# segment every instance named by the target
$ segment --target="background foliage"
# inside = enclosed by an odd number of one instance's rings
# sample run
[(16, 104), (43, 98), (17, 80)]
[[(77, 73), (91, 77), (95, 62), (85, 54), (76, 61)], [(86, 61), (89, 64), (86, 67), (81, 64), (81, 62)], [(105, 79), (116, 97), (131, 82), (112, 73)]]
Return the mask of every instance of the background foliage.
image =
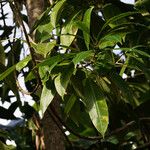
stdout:
[[(59, 124), (64, 127), (63, 132), (70, 131), (66, 136), (66, 148), (89, 149), (91, 150), (98, 149), (145, 149), (150, 145), (150, 114), (149, 109), (150, 103), (149, 99), (150, 95), (149, 80), (150, 82), (150, 72), (149, 63), (150, 55), (149, 51), (150, 47), (150, 19), (149, 8), (150, 2), (147, 0), (143, 1), (139, 0), (133, 5), (128, 4), (115, 0), (102, 1), (72, 0), (60, 0), (55, 2), (50, 6), (47, 5), (47, 9), (39, 18), (31, 30), (30, 34), (36, 31), (35, 36), (35, 43), (32, 39), (29, 42), (26, 34), (27, 28), (25, 27), (21, 32), (25, 34), (25, 38), (16, 34), (19, 29), (24, 27), (20, 22), (28, 25), (27, 16), (23, 14), (20, 6), (20, 12), (12, 1), (1, 1), (0, 32), (0, 99), (3, 104), (6, 101), (12, 104), (8, 109), (0, 106), (0, 118), (7, 119), (19, 120), (19, 122), (13, 126), (0, 126), (0, 145), (1, 149), (35, 149), (35, 135), (37, 134), (38, 126), (33, 120), (33, 116), (37, 116), (39, 111), (42, 112), (42, 116), (53, 99), (57, 95), (60, 100), (60, 105), (62, 116), (60, 116), (56, 113), (54, 108), (52, 108), (53, 115), (59, 120)], [(14, 16), (14, 21), (11, 26), (6, 24), (7, 15), (4, 10), (4, 7), (8, 2)], [(30, 106), (27, 102), (21, 102), (21, 94), (30, 95), (35, 102), (34, 106)], [(14, 111), (19, 107), (23, 115), (21, 120), (15, 117)], [(26, 90), (22, 89), (18, 80), (18, 76), (23, 76)], [(6, 139), (15, 140), (16, 147), (6, 145)], [(16, 102), (11, 101), (12, 97), (16, 97)], [(30, 53), (26, 53), (27, 45)], [(34, 53), (39, 54), (39, 57), (35, 57)]]

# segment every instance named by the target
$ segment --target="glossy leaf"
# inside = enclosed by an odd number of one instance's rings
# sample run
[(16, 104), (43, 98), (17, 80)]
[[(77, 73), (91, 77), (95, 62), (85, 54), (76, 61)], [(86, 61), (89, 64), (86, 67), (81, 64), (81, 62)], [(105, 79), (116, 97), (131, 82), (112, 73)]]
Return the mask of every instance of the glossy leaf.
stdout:
[(102, 135), (104, 138), (104, 135), (107, 129), (109, 121), (108, 113), (108, 109), (106, 101), (106, 99), (103, 95), (100, 89), (92, 80), (88, 79), (87, 78), (85, 85), (85, 99), (83, 99), (83, 103), (84, 102), (91, 119), (95, 127)]
[(51, 82), (47, 82), (43, 87), (40, 101), (40, 109), (42, 112), (42, 116), (43, 116), (47, 108), (52, 101), (55, 95), (55, 92), (52, 86), (52, 83)]
[[(76, 34), (78, 30), (77, 26), (74, 25), (74, 21), (71, 20), (70, 22), (65, 25), (62, 29), (60, 38), (61, 44), (67, 47), (69, 47), (75, 38)], [(66, 48), (63, 49), (66, 50)]]
[(83, 18), (83, 22), (85, 25), (88, 31), (86, 32), (83, 31), (83, 34), (86, 46), (89, 51), (90, 39), (90, 33), (89, 35), (90, 31), (91, 18), (91, 14), (94, 7), (92, 7), (87, 10), (86, 11)]
[(63, 98), (66, 93), (66, 89), (68, 85), (69, 81), (70, 83), (70, 78), (72, 75), (74, 70), (74, 66), (72, 65), (71, 64), (68, 68), (61, 73), (59, 73), (57, 77), (56, 76), (54, 83), (55, 81), (55, 86), (57, 91), (59, 95)]

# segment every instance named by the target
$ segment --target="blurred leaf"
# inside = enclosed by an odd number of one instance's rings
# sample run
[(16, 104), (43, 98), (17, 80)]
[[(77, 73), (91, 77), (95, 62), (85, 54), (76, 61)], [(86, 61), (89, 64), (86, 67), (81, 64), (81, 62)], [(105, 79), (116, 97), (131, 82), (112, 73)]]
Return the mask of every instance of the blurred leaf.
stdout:
[(122, 24), (128, 21), (123, 17), (127, 17), (126, 16), (119, 18), (120, 17), (118, 15), (119, 15), (122, 13), (120, 9), (118, 8), (120, 7), (116, 7), (118, 6), (111, 4), (113, 3), (108, 3), (110, 4), (106, 4), (103, 8), (103, 11), (104, 17), (106, 20), (107, 21), (112, 18), (115, 17), (117, 17), (118, 16), (118, 18), (114, 19), (114, 21), (110, 21), (109, 26), (112, 28), (119, 24)]
[(66, 104), (64, 112), (66, 113), (64, 114), (68, 114), (73, 106), (76, 100), (76, 97), (73, 93), (68, 100)]
[(87, 58), (93, 55), (93, 51), (91, 50), (89, 51), (84, 51), (79, 53), (74, 57), (72, 61), (73, 61), (74, 65), (76, 65), (81, 61), (82, 61)]
[(55, 40), (47, 43), (39, 43), (35, 45), (33, 43), (32, 45), (34, 48), (36, 52), (37, 53), (43, 55), (46, 59), (47, 54), (51, 52), (51, 51), (54, 47), (56, 45), (56, 41)]
[(116, 45), (118, 43), (122, 43), (123, 38), (124, 38), (127, 33), (128, 32), (124, 32), (124, 33), (109, 34), (103, 37), (99, 42), (99, 48), (102, 49), (106, 48), (107, 47), (112, 47)]
[(137, 14), (139, 13), (137, 12), (125, 12), (127, 13), (122, 13), (111, 18), (104, 24), (101, 30), (101, 33), (109, 24), (119, 20), (123, 18)]
[(54, 7), (53, 7), (51, 15), (51, 23), (53, 26), (55, 28), (58, 22), (61, 12), (66, 1), (67, 0), (62, 0), (58, 1)]
[(9, 145), (7, 145), (0, 141), (0, 149), (3, 150), (16, 150), (15, 146)]
[(23, 69), (28, 63), (31, 59), (31, 56), (30, 55), (28, 56), (21, 61), (16, 64), (16, 69), (17, 71), (21, 71), (21, 69)]
[(0, 81), (4, 79), (11, 73), (16, 69), (16, 65), (12, 65), (14, 66), (9, 67), (7, 70), (0, 74)]
[(105, 97), (103, 95), (100, 89), (92, 80), (88, 79), (86, 79), (85, 88), (84, 86), (85, 90), (85, 94), (84, 92), (85, 99), (83, 99), (84, 102), (86, 106), (87, 110), (89, 113), (91, 119), (93, 123), (96, 128), (102, 135), (104, 138), (104, 135), (107, 129), (109, 121), (108, 116), (108, 109)]
[(46, 59), (42, 62), (37, 65), (36, 67), (45, 66), (49, 66), (51, 69), (51, 71), (53, 67), (54, 68), (59, 62), (63, 60), (63, 57), (60, 55), (56, 55), (58, 56), (54, 56)]
[(5, 64), (5, 54), (4, 49), (0, 41), (0, 64), (1, 62), (4, 66)]
[(86, 46), (89, 51), (90, 39), (90, 34), (87, 33), (90, 33), (90, 29), (91, 19), (91, 14), (94, 7), (92, 7), (87, 10), (86, 11), (83, 18), (83, 22), (88, 30), (89, 31), (85, 32), (83, 30), (83, 34)]
[(117, 74), (112, 72), (110, 76), (111, 81), (121, 90), (123, 94), (126, 98), (126, 101), (130, 103), (131, 104), (133, 105), (131, 106), (136, 106), (134, 99), (134, 96), (132, 95), (132, 91), (128, 85), (125, 81), (126, 80), (123, 80), (121, 76)]
[(135, 8), (141, 10), (145, 10), (149, 11), (150, 9), (150, 1), (148, 0), (137, 0), (135, 3)]

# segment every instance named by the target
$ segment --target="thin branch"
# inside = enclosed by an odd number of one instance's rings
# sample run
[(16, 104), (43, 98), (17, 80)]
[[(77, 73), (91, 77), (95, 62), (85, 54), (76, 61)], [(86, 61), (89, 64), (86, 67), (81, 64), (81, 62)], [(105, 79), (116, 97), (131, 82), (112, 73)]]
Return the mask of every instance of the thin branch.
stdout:
[(55, 110), (56, 109), (52, 106), (51, 105), (51, 109), (55, 116), (62, 125), (71, 133), (80, 138), (88, 140), (98, 140), (102, 138), (103, 137), (87, 137), (79, 134), (75, 132), (68, 126), (67, 126), (65, 122), (60, 118)]
[[(17, 78), (16, 79), (16, 84), (18, 88), (18, 89), (22, 94), (29, 95), (33, 94), (38, 88), (40, 84), (38, 82), (36, 85), (34, 89), (30, 92), (23, 89), (20, 84)], [(37, 79), (37, 81), (38, 81), (38, 80)]]
[(34, 58), (34, 53), (33, 48), (32, 48), (30, 43), (29, 36), (26, 29), (22, 19), (20, 11), (19, 12), (18, 2), (14, 0), (14, 4), (10, 1), (9, 0), (10, 6), (12, 10), (15, 15), (16, 19), (17, 20), (19, 25), (20, 25), (21, 29), (23, 32), (25, 36), (31, 55), (33, 64), (34, 67), (36, 64), (36, 62)]
[[(19, 10), (18, 3), (17, 1), (14, 1), (14, 4), (10, 1), (9, 0), (10, 6), (12, 10), (15, 15), (16, 19), (17, 20), (19, 25), (20, 25), (21, 29), (25, 36), (27, 43), (27, 44), (29, 48), (32, 59), (33, 67), (36, 66), (36, 61), (34, 57), (34, 51), (30, 43), (31, 36), (30, 38), (29, 36), (26, 29), (22, 19), (21, 14)], [(29, 92), (22, 89), (16, 77), (16, 81), (18, 88), (23, 94), (30, 95), (35, 92), (38, 88), (41, 82), (40, 81), (40, 77), (37, 70), (34, 70), (34, 72), (36, 75), (38, 83), (32, 92)]]
[[(4, 6), (2, 1), (1, 6), (1, 11), (2, 19), (5, 27), (6, 25), (7, 27), (6, 22), (4, 17), (4, 13), (3, 6)], [(10, 40), (8, 35), (6, 35), (6, 37), (11, 48), (12, 50), (12, 44)]]
[[(84, 136), (77, 133), (68, 126), (67, 126), (65, 122), (60, 118), (55, 110), (56, 109), (52, 106), (51, 105), (51, 109), (55, 116), (58, 120), (69, 132), (82, 139), (91, 140), (99, 140), (103, 138), (102, 136)], [(106, 138), (119, 133), (123, 131), (136, 123), (135, 121), (132, 121), (126, 124), (122, 127), (118, 128), (110, 133), (105, 135), (105, 139)], [(142, 117), (144, 118), (139, 118), (139, 121), (150, 121), (150, 118), (148, 117)]]

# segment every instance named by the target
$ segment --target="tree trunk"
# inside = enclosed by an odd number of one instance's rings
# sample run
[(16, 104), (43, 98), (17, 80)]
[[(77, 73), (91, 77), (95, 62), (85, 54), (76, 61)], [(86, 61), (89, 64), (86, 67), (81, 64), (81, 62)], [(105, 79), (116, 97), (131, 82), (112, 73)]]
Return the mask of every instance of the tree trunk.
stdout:
[[(53, 116), (52, 118), (52, 114), (49, 113), (53, 112), (50, 110), (50, 106), (49, 106), (43, 117), (42, 122), (44, 138), (45, 148), (47, 150), (63, 150), (65, 149), (64, 142), (64, 137), (61, 131), (62, 126), (58, 125), (59, 124), (57, 118), (55, 121)], [(44, 0), (26, 0), (26, 4), (28, 16), (29, 26), (30, 30), (32, 28), (37, 18), (44, 10)], [(53, 105), (53, 106), (58, 114), (60, 114), (59, 108), (60, 106), (59, 101), (59, 97), (57, 96), (56, 95), (51, 105)], [(33, 38), (34, 40), (34, 37)]]

